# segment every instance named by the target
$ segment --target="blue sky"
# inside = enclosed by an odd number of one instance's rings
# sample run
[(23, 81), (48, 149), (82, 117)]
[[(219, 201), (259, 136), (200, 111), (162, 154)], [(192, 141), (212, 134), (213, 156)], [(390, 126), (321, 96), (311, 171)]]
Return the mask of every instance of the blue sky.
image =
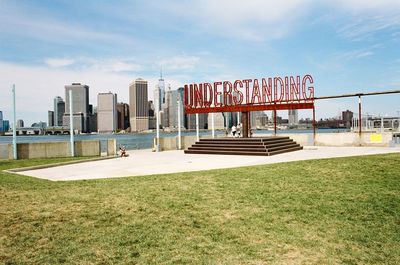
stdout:
[[(47, 121), (47, 110), (52, 108), (52, 99), (59, 95), (64, 97), (64, 85), (74, 82), (87, 83), (90, 87), (90, 102), (96, 105), (97, 93), (111, 91), (118, 94), (118, 100), (128, 102), (128, 87), (130, 82), (139, 77), (149, 80), (149, 94), (151, 99), (161, 65), (167, 83), (174, 89), (186, 83), (311, 74), (315, 82), (316, 96), (383, 90), (400, 89), (400, 0), (338, 0), (318, 1), (314, 0), (250, 1), (207, 0), (197, 1), (52, 1), (12, 1), (0, 0), (0, 107), (5, 117), (11, 119), (11, 83), (17, 85), (18, 118), (23, 118), (29, 124), (38, 120)], [(370, 114), (395, 115), (400, 111), (400, 95), (365, 97), (363, 109)], [(357, 98), (317, 102), (317, 118), (336, 116), (342, 110), (357, 110)], [(302, 111), (300, 116), (311, 117), (310, 111)]]

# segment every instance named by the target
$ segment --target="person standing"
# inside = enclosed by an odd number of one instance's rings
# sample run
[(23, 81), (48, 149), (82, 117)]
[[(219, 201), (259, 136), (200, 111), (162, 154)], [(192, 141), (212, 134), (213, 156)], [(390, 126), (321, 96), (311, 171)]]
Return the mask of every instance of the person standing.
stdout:
[(235, 139), (236, 135), (236, 127), (234, 124), (232, 127), (232, 135)]

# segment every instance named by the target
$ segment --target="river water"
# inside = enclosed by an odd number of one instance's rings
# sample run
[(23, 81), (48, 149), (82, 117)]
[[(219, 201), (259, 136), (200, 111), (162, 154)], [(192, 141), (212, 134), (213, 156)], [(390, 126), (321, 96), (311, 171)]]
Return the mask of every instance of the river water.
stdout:
[[(153, 140), (156, 136), (156, 132), (152, 133), (143, 133), (121, 134), (97, 134), (79, 135), (75, 135), (74, 139), (78, 141), (83, 140), (96, 140), (105, 141), (109, 139), (116, 139), (117, 142), (117, 146), (124, 145), (127, 150), (142, 149), (148, 149), (153, 147)], [(46, 142), (69, 141), (70, 139), (70, 135), (42, 135), (44, 136), (34, 135), (30, 136), (26, 135), (27, 136), (17, 136), (17, 142), (20, 143)], [(279, 130), (278, 133), (312, 133), (312, 130)], [(347, 130), (339, 129), (318, 129), (317, 132), (320, 133), (344, 132)], [(271, 134), (273, 134), (273, 131), (269, 130), (255, 130), (253, 136)], [(0, 136), (0, 144), (12, 143), (12, 136)], [(165, 133), (167, 132), (160, 132), (160, 137), (174, 137), (178, 135), (178, 132)], [(184, 131), (181, 136), (196, 135), (196, 131), (189, 131), (191, 132)], [(200, 135), (211, 135), (211, 131), (200, 131)], [(216, 131), (216, 135), (223, 135), (224, 131)], [(100, 145), (105, 146), (105, 143)]]

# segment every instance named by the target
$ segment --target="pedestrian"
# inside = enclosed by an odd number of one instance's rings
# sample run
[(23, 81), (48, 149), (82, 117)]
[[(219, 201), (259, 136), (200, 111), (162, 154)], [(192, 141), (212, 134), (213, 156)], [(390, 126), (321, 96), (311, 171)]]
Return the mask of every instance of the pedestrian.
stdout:
[(235, 137), (236, 135), (236, 127), (234, 124), (232, 127), (232, 136)]

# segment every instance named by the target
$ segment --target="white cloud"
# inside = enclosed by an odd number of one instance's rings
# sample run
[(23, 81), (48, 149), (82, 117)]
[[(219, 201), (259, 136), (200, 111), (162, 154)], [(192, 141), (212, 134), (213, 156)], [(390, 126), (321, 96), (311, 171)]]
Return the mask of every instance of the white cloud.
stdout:
[(86, 67), (95, 71), (102, 72), (136, 72), (142, 69), (142, 67), (138, 64), (129, 61), (115, 60), (111, 60), (91, 59), (85, 59), (81, 60), (83, 64), (86, 64)]
[(304, 15), (312, 1), (308, 0), (265, 1), (263, 0), (243, 1), (239, 0), (221, 0), (217, 1), (209, 0), (203, 0), (194, 2), (191, 1), (185, 4), (178, 2), (172, 4), (168, 1), (163, 8), (174, 14), (185, 18), (195, 25), (199, 29), (215, 35), (220, 35), (231, 38), (237, 38), (254, 41), (260, 41), (279, 38), (286, 35), (296, 26), (295, 22)]
[(188, 56), (185, 55), (181, 56), (174, 56), (160, 61), (160, 64), (162, 67), (172, 71), (175, 70), (191, 70), (195, 68), (199, 63), (200, 62), (200, 58), (196, 56)]
[(46, 58), (44, 61), (46, 65), (57, 68), (58, 67), (62, 67), (72, 65), (75, 61), (76, 60), (65, 58)]
[(396, 12), (400, 10), (400, 1), (396, 0), (330, 0), (331, 4), (340, 9), (344, 9), (356, 14), (369, 12), (367, 13), (392, 13)]

